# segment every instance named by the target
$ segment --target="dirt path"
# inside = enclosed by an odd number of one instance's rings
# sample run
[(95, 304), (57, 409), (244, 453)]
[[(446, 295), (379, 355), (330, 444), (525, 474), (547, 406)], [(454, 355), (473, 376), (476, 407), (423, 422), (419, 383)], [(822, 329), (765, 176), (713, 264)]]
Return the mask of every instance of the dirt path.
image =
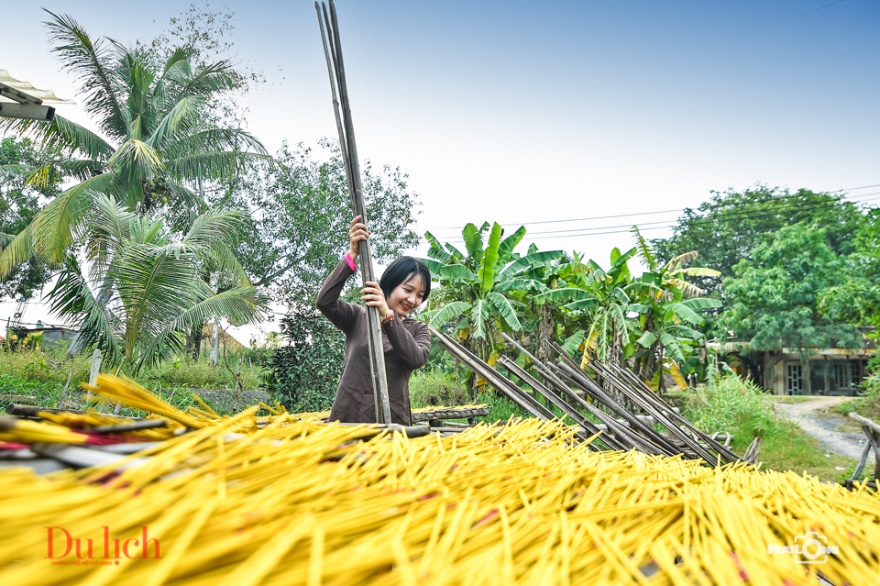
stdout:
[(830, 452), (847, 456), (857, 460), (860, 456), (865, 440), (864, 434), (856, 432), (840, 431), (845, 419), (837, 414), (821, 413), (817, 411), (851, 399), (847, 397), (815, 397), (817, 398), (795, 403), (775, 403), (775, 409), (779, 414), (799, 425), (805, 432), (819, 440), (823, 447)]

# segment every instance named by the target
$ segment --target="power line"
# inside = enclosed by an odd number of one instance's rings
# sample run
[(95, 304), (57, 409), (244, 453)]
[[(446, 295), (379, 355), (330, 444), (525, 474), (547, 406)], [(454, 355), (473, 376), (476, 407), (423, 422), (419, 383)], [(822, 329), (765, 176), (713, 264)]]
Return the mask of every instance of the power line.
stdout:
[[(624, 225), (608, 225), (530, 233), (528, 238), (538, 240), (552, 238), (565, 238), (582, 237), (626, 233), (632, 230), (632, 224)], [(782, 202), (776, 209), (772, 208), (755, 211), (750, 210), (736, 211), (727, 214), (726, 219), (746, 220), (765, 216), (769, 213), (777, 214), (795, 212), (802, 212), (824, 207), (836, 203), (831, 201), (815, 202), (808, 205), (793, 205), (788, 202)], [(637, 226), (641, 232), (671, 228), (678, 225), (678, 221), (660, 221), (642, 224)], [(694, 217), (690, 222), (691, 226), (714, 222), (712, 218), (702, 217)], [(459, 234), (452, 238), (437, 238), (452, 243), (464, 243), (463, 239)], [(862, 194), (857, 197), (866, 197), (880, 194), (880, 191), (867, 194)], [(880, 197), (871, 197), (860, 202), (877, 201)], [(719, 209), (726, 206), (715, 206)]]
[[(813, 202), (807, 205), (798, 205), (792, 202), (777, 200), (768, 200), (767, 204), (773, 201), (777, 202), (775, 210), (772, 206), (759, 210), (743, 210), (739, 212), (735, 211), (727, 214), (726, 218), (745, 219), (764, 216), (770, 213), (784, 213), (806, 211), (830, 205), (834, 205), (838, 202), (830, 201)], [(571, 235), (588, 235), (592, 232), (599, 231), (604, 234), (610, 232), (603, 232), (611, 229), (624, 228), (620, 232), (629, 231), (633, 224), (621, 224), (619, 225), (605, 225), (538, 232), (531, 233), (531, 235), (560, 234), (577, 232)], [(678, 225), (678, 220), (661, 221), (638, 224), (639, 228), (646, 226), (670, 227)], [(880, 191), (859, 195), (860, 198), (868, 198), (855, 203), (865, 203), (880, 200), (880, 197), (868, 197), (879, 195)], [(698, 216), (691, 219), (691, 224), (697, 224), (701, 222), (712, 222), (712, 219)], [(732, 206), (718, 205), (711, 208), (717, 210)], [(460, 234), (453, 236), (461, 241)], [(437, 239), (443, 239), (439, 235)]]
[(835, 5), (841, 3), (846, 0), (835, 0), (835, 1), (823, 5), (788, 17), (778, 21), (765, 25), (762, 29), (770, 28), (789, 21)]
[[(622, 214), (614, 214), (610, 215), (540, 221), (526, 222), (506, 222), (509, 224), (521, 225), (525, 226), (582, 221), (589, 221), (620, 218), (683, 212), (687, 209), (696, 209), (694, 208), (682, 208), (647, 212), (641, 212)], [(847, 192), (880, 187), (880, 183), (862, 186), (839, 189), (838, 190), (816, 193), (819, 195), (825, 194), (830, 195), (847, 193)], [(798, 193), (791, 193), (789, 194), (776, 197), (773, 199), (780, 200), (799, 197)], [(445, 226), (440, 229), (460, 229), (464, 226)], [(873, 194), (858, 194), (848, 199), (854, 199)], [(723, 203), (713, 207), (724, 207)]]

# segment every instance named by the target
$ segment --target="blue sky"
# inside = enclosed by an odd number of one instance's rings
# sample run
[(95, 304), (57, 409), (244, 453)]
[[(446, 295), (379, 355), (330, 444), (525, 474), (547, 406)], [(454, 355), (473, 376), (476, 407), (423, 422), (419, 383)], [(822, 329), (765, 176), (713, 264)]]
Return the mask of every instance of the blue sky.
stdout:
[[(880, 185), (880, 3), (874, 0), (596, 1), (564, 2), (341, 0), (337, 3), (359, 153), (375, 163), (402, 167), (422, 202), (418, 228), (453, 242), (466, 222), (498, 221), (511, 230), (527, 222), (527, 239), (543, 249), (577, 250), (605, 265), (611, 248), (633, 245), (625, 226), (643, 222), (645, 237), (666, 236), (678, 213), (626, 216), (630, 214), (696, 207), (714, 190), (741, 189), (758, 184), (829, 191)], [(311, 143), (335, 133), (326, 69), (312, 1), (229, 0), (208, 6), (235, 11), (235, 61), (265, 74), (272, 81), (244, 98), (250, 130), (274, 152), (283, 140)], [(67, 97), (73, 96), (76, 81), (62, 74), (48, 47), (40, 6), (0, 0), (5, 16), (0, 68)], [(93, 0), (46, 0), (41, 6), (74, 16), (93, 36), (108, 35), (125, 43), (152, 38), (186, 6), (179, 2), (124, 3)], [(854, 200), (877, 206), (879, 186), (849, 191)], [(79, 120), (67, 107), (61, 113)]]

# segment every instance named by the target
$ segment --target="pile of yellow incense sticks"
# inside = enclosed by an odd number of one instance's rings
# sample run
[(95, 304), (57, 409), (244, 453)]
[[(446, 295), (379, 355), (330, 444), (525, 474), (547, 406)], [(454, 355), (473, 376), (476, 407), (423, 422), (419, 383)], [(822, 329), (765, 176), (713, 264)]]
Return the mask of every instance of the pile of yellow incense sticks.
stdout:
[(184, 584), (219, 586), (316, 584), (820, 584), (820, 575), (834, 584), (871, 584), (880, 581), (880, 497), (863, 486), (853, 491), (806, 476), (761, 471), (741, 463), (711, 469), (694, 460), (648, 456), (638, 452), (596, 452), (574, 439), (574, 431), (560, 421), (513, 420), (502, 426), (481, 424), (455, 435), (408, 438), (397, 432), (326, 423), (284, 412), (257, 418), (257, 406), (232, 417), (182, 415), (131, 383), (103, 376), (95, 391), (109, 401), (121, 400), (149, 409), (179, 426), (164, 440), (103, 466), (38, 475), (23, 467), (0, 470), (0, 584)]

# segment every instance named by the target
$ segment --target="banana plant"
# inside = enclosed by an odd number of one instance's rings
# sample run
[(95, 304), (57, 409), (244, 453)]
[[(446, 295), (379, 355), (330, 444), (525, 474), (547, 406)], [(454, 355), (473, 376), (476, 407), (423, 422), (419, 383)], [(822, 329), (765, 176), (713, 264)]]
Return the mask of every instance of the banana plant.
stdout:
[[(611, 266), (606, 270), (591, 259), (576, 271), (571, 271), (567, 278), (566, 286), (551, 289), (537, 296), (536, 301), (561, 305), (573, 319), (583, 324), (579, 345), (583, 346), (581, 364), (585, 367), (590, 356), (595, 356), (600, 360), (622, 365), (625, 359), (632, 355), (634, 348), (630, 339), (630, 334), (635, 314), (632, 309), (633, 297), (643, 289), (642, 285), (634, 280), (628, 263), (638, 251), (634, 248), (623, 253), (615, 247), (610, 256)], [(566, 346), (573, 346), (572, 341), (578, 339), (577, 332), (567, 340)]]
[(721, 304), (720, 300), (704, 297), (705, 291), (686, 281), (684, 277), (719, 277), (721, 272), (706, 268), (686, 266), (699, 256), (696, 251), (680, 254), (663, 265), (659, 262), (651, 244), (643, 238), (635, 225), (632, 230), (640, 258), (648, 270), (638, 278), (645, 293), (634, 307), (639, 314), (638, 327), (634, 334), (636, 338), (636, 351), (634, 355), (634, 369), (643, 380), (653, 380), (656, 376), (658, 391), (664, 389), (663, 370), (667, 369), (679, 385), (686, 386), (682, 370), (688, 368), (689, 358), (704, 335), (696, 329), (705, 322), (699, 311), (719, 308)]
[[(448, 243), (443, 244), (429, 232), (424, 235), (430, 245), (426, 263), (437, 278), (439, 286), (437, 294), (432, 296), (428, 310), (424, 315), (431, 325), (438, 327), (452, 322), (460, 340), (484, 359), (488, 359), (495, 346), (495, 334), (500, 331), (521, 331), (522, 323), (519, 314), (527, 308), (513, 293), (526, 291), (541, 294), (547, 287), (539, 280), (528, 275), (529, 270), (539, 265), (553, 262), (561, 256), (561, 251), (537, 251), (533, 246), (523, 257), (514, 251), (525, 235), (526, 229), (522, 226), (505, 238), (501, 224), (484, 222), (479, 228), (470, 222), (462, 231), (465, 247), (465, 253)], [(488, 237), (484, 243), (484, 235), (488, 230)]]

